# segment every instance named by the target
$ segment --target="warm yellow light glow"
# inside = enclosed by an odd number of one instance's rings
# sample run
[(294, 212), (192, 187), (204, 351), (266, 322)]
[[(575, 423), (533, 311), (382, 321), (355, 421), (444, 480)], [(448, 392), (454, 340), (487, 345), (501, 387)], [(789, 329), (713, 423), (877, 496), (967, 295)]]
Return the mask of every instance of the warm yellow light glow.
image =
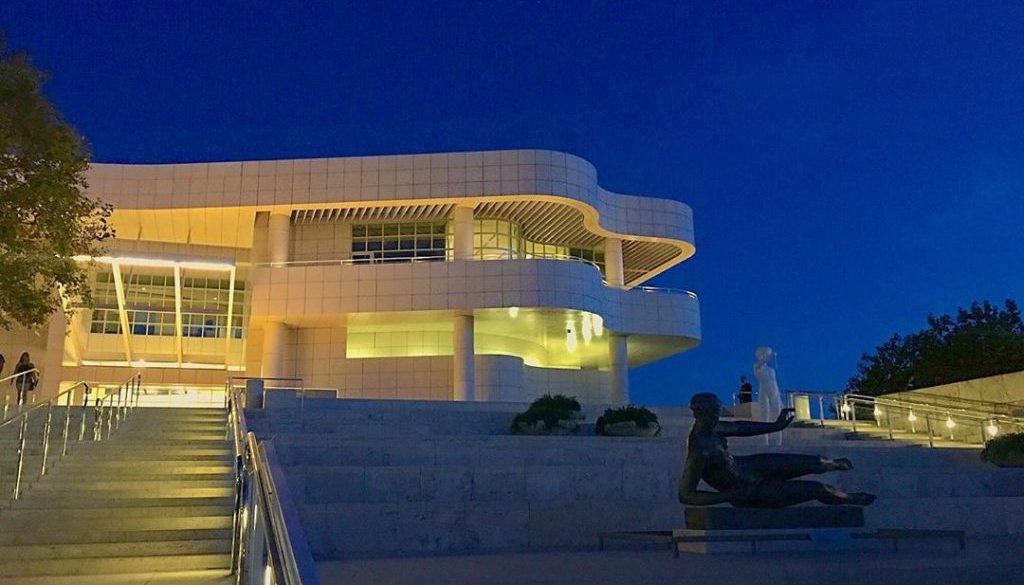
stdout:
[(884, 413), (882, 409), (880, 407), (876, 406), (875, 405), (873, 413), (875, 418), (881, 418), (881, 417)]
[(591, 314), (585, 312), (581, 314), (581, 330), (583, 339), (585, 344), (590, 344), (593, 335)]
[(851, 405), (850, 407), (849, 403), (844, 402), (841, 407), (841, 411), (845, 414), (848, 415), (852, 410)]
[(949, 429), (953, 429), (956, 425), (955, 421), (950, 417), (948, 417), (946, 423), (945, 423), (947, 428)]
[(135, 367), (144, 368), (179, 369), (184, 369), (221, 370), (240, 371), (244, 370), (244, 366), (232, 365), (225, 368), (225, 364), (186, 362), (180, 365), (176, 362), (152, 362), (140, 359), (129, 362), (122, 360), (82, 360), (80, 365), (85, 366)]
[(578, 346), (578, 342), (576, 333), (574, 329), (570, 327), (571, 328), (567, 328), (566, 341), (566, 347), (568, 352), (573, 353), (577, 350)]
[(508, 313), (510, 317), (514, 319), (518, 316), (520, 309), (519, 307), (509, 307), (508, 309)]
[(274, 585), (273, 572), (271, 567), (269, 564), (265, 567), (264, 580), (264, 585)]
[(999, 427), (993, 419), (986, 428), (986, 431), (990, 437), (995, 437), (999, 431)]
[(908, 414), (907, 420), (911, 422), (915, 422), (918, 420), (916, 416), (913, 412), (914, 411), (910, 411), (909, 416)]
[(593, 332), (595, 336), (600, 337), (602, 336), (604, 331), (603, 324), (603, 319), (600, 315), (594, 314), (591, 321)]

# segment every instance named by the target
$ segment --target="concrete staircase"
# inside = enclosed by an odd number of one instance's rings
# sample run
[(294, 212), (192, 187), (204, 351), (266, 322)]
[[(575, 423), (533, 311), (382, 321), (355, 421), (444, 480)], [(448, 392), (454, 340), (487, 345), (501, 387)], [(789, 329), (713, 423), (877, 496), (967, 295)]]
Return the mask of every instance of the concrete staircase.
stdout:
[[(692, 419), (685, 407), (658, 408), (664, 434), (651, 439), (586, 436), (528, 437), (509, 435), (507, 429), (513, 415), (526, 407), (516, 404), (354, 400), (308, 400), (302, 407), (247, 411), (250, 428), (262, 439), (273, 438), (317, 560), (348, 558), (505, 551), (590, 549), (595, 546), (598, 530), (668, 530), (680, 526), (682, 509), (675, 498), (681, 466), (684, 437)], [(962, 528), (973, 534), (1024, 534), (1024, 471), (993, 468), (978, 460), (978, 448), (931, 449), (904, 442), (872, 439), (848, 440), (846, 429), (803, 427), (786, 430), (781, 445), (766, 445), (763, 437), (730, 440), (734, 454), (770, 451), (799, 452), (851, 458), (857, 468), (849, 473), (824, 475), (821, 479), (853, 491), (874, 491), (881, 497), (866, 514), (869, 526), (910, 528)], [(587, 420), (592, 423), (604, 407), (590, 407)]]
[(222, 409), (138, 408), (107, 441), (80, 443), (45, 476), (31, 485), (22, 499), (0, 511), (0, 577), (29, 576), (92, 575), (218, 569), (229, 569), (234, 491), (233, 461), (230, 444), (225, 438), (226, 419)]

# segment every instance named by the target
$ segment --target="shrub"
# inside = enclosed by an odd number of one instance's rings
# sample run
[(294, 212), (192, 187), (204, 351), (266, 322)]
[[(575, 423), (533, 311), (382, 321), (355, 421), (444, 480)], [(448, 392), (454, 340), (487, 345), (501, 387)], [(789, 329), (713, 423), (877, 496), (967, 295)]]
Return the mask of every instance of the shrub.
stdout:
[(582, 418), (580, 405), (575, 397), (567, 397), (563, 395), (553, 395), (548, 394), (534, 400), (525, 412), (516, 415), (513, 420), (510, 429), (513, 434), (519, 434), (525, 432), (524, 427), (534, 427), (539, 421), (543, 421), (545, 429), (549, 430), (562, 429), (576, 430), (573, 426), (567, 427), (561, 421), (575, 421)]
[(658, 424), (658, 419), (656, 414), (650, 410), (644, 407), (630, 405), (615, 409), (607, 409), (602, 416), (597, 419), (595, 432), (600, 435), (604, 435), (606, 426), (622, 423), (634, 423), (637, 429), (647, 429)]
[(1024, 433), (1011, 433), (988, 440), (981, 454), (981, 459), (1002, 467), (1024, 467)]

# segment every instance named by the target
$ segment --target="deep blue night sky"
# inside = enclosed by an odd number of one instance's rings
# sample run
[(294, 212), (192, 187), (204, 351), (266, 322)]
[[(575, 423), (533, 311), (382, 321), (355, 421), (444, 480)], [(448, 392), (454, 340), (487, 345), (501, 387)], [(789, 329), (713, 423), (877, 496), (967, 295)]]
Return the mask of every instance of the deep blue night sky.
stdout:
[(694, 207), (698, 254), (650, 284), (691, 289), (701, 294), (704, 342), (699, 349), (631, 372), (633, 396), (640, 403), (682, 402), (698, 389), (730, 394), (761, 343), (777, 348), (782, 388), (840, 389), (861, 356), (893, 333), (921, 329), (929, 312), (949, 312), (976, 299), (1024, 298), (1024, 5), (1019, 2), (901, 2), (737, 3), (531, 2), (413, 3), (333, 2), (314, 8), (311, 3), (257, 2), (8, 2), (0, 3), (0, 22), (10, 48), (29, 52), (37, 65), (53, 74), (46, 93), (89, 141), (96, 160), (107, 162), (171, 162), (329, 156), (536, 147), (576, 153), (596, 164), (603, 187), (621, 192), (677, 198)]

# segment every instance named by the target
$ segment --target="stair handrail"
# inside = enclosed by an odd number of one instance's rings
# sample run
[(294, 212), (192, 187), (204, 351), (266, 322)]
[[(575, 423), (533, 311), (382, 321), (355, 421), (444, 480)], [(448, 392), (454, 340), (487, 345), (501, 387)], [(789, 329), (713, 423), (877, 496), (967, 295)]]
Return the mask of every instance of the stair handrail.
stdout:
[[(59, 406), (62, 398), (66, 396), (65, 405), (65, 416), (61, 435), (62, 444), (59, 458), (63, 458), (67, 453), (68, 438), (70, 431), (70, 417), (74, 392), (79, 388), (83, 388), (82, 420), (84, 426), (85, 414), (87, 410), (90, 387), (86, 381), (81, 381), (74, 384), (50, 399), (31, 406), (27, 409), (10, 418), (0, 422), (0, 429), (17, 424), (19, 429), (17, 442), (18, 458), (15, 474), (15, 480), (10, 497), (11, 502), (19, 499), (23, 493), (22, 484), (24, 480), (26, 447), (28, 438), (28, 424), (30, 416), (41, 409), (46, 408), (46, 420), (43, 432), (42, 443), (42, 461), (37, 478), (45, 475), (49, 469), (50, 439), (53, 420), (53, 409), (55, 405)], [(78, 440), (82, 440), (84, 436), (80, 435)]]
[[(0, 378), (0, 384), (9, 381), (11, 385), (15, 385), (15, 379), (32, 374), (41, 374), (37, 368), (33, 368), (28, 370), (10, 375), (6, 377)], [(2, 416), (2, 420), (7, 420), (7, 417), (10, 406), (10, 402), (11, 396), (9, 391), (5, 389), (4, 392), (5, 395)]]
[(137, 406), (141, 387), (141, 371), (136, 371), (134, 375), (125, 382), (119, 385), (116, 390), (97, 399), (95, 403), (95, 413), (93, 435), (93, 440), (98, 441), (108, 439), (113, 431), (117, 429), (120, 425)]
[(876, 425), (881, 427), (881, 420), (884, 416), (890, 440), (894, 438), (894, 430), (892, 409), (905, 411), (912, 433), (918, 432), (919, 414), (925, 416), (920, 428), (927, 431), (929, 446), (933, 447), (936, 438), (942, 439), (947, 432), (940, 427), (936, 429), (933, 421), (938, 425), (944, 425), (949, 432), (951, 441), (955, 439), (955, 429), (962, 423), (967, 423), (967, 428), (972, 430), (965, 432), (961, 431), (961, 440), (971, 441), (975, 430), (979, 431), (977, 437), (982, 444), (1007, 429), (1024, 430), (1024, 417), (996, 414), (983, 410), (960, 407), (952, 407), (928, 404), (884, 396), (869, 396), (852, 393), (841, 395), (838, 412), (841, 419), (850, 423), (854, 433), (858, 432), (857, 424), (865, 425), (869, 420), (862, 418), (858, 421), (857, 406), (870, 407)]
[(944, 406), (964, 407), (979, 411), (984, 411), (994, 415), (1019, 416), (1016, 412), (1021, 411), (1020, 407), (1014, 407), (1012, 402), (999, 402), (967, 398), (956, 396), (949, 396), (929, 394), (913, 391), (908, 391), (884, 395), (888, 397), (906, 401), (937, 406)]
[(306, 537), (290, 499), (282, 469), (277, 459), (272, 441), (258, 441), (254, 433), (248, 431), (244, 410), (244, 394), (229, 381), (226, 385), (229, 425), (236, 456), (236, 501), (232, 537), (232, 569), (240, 585), (319, 585), (319, 579)]

